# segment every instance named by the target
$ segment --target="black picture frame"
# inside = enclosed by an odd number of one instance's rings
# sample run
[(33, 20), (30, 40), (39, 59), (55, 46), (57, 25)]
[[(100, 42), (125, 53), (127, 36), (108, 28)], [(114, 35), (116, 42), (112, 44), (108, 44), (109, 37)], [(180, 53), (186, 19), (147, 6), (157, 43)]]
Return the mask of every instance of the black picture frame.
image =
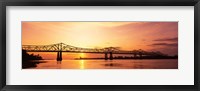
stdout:
[[(98, 91), (102, 90), (106, 91), (110, 90), (121, 91), (199, 91), (199, 82), (200, 82), (199, 78), (200, 74), (199, 70), (200, 66), (199, 58), (199, 39), (200, 31), (199, 33), (200, 27), (200, 4), (199, 0), (0, 0), (0, 35), (0, 59), (0, 89), (3, 91), (33, 91), (37, 90), (38, 91), (42, 90), (47, 91), (67, 91), (65, 90), (74, 91), (81, 91), (86, 90), (91, 91), (95, 90)], [(194, 6), (194, 49), (195, 47), (194, 54), (194, 85), (6, 85), (6, 6)]]

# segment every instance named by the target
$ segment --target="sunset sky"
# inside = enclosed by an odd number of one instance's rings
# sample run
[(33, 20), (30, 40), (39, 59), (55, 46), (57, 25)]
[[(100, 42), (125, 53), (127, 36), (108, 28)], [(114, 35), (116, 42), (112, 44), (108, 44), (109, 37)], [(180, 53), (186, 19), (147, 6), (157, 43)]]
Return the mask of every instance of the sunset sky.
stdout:
[[(178, 22), (22, 22), (22, 45), (47, 45), (51, 44), (62, 43), (61, 42), (66, 44), (78, 47), (87, 48), (94, 48), (115, 47), (119, 47), (123, 50), (144, 49), (142, 50), (151, 51), (160, 51), (163, 53), (170, 55), (174, 55), (178, 54)], [(46, 56), (53, 54), (51, 53), (45, 53), (46, 58), (52, 58), (50, 56)], [(82, 56), (87, 55), (82, 53), (83, 54), (78, 54), (78, 56)]]

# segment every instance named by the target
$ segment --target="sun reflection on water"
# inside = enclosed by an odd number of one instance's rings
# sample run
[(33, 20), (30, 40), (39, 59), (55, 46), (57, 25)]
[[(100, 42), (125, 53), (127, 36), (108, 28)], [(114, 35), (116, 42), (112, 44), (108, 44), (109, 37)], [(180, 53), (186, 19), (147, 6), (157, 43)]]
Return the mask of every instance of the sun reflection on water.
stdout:
[(80, 69), (84, 69), (84, 60), (80, 60)]

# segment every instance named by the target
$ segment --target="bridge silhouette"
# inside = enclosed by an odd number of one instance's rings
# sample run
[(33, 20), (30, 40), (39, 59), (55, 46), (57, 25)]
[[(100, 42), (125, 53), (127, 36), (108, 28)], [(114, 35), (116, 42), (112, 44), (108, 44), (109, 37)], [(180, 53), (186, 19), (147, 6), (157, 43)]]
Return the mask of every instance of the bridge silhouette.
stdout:
[[(135, 59), (137, 57), (142, 58), (142, 56), (161, 56), (165, 55), (159, 52), (148, 52), (140, 49), (138, 50), (129, 50), (131, 51), (124, 50), (120, 50), (120, 48), (118, 47), (113, 47), (97, 48), (85, 48), (77, 47), (69, 45), (62, 43), (56, 43), (58, 44), (42, 45), (22, 45), (22, 50), (26, 50), (28, 52), (57, 52), (57, 61), (62, 61), (62, 52), (80, 53), (93, 53), (104, 54), (105, 56), (105, 60), (109, 60), (107, 59), (113, 60), (113, 54), (129, 54), (134, 56)], [(108, 56), (109, 54), (109, 58)]]

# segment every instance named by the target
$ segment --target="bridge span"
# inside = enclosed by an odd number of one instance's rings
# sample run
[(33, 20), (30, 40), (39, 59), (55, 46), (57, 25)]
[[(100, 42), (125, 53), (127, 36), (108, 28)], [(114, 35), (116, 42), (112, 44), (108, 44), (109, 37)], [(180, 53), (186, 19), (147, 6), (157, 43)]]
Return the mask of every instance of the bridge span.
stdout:
[[(148, 56), (148, 55), (150, 56), (154, 56), (165, 55), (159, 52), (149, 52), (141, 50), (142, 49), (136, 50), (129, 50), (131, 51), (124, 50), (120, 50), (120, 48), (118, 47), (113, 47), (97, 48), (85, 48), (77, 47), (69, 45), (62, 43), (56, 43), (58, 44), (42, 45), (22, 45), (22, 50), (26, 50), (28, 52), (57, 52), (57, 61), (62, 61), (62, 52), (80, 53), (92, 53), (105, 54), (105, 60), (109, 60), (107, 59), (113, 60), (113, 54), (130, 54), (134, 56), (134, 58), (137, 57)], [(108, 56), (109, 54), (109, 58)]]

